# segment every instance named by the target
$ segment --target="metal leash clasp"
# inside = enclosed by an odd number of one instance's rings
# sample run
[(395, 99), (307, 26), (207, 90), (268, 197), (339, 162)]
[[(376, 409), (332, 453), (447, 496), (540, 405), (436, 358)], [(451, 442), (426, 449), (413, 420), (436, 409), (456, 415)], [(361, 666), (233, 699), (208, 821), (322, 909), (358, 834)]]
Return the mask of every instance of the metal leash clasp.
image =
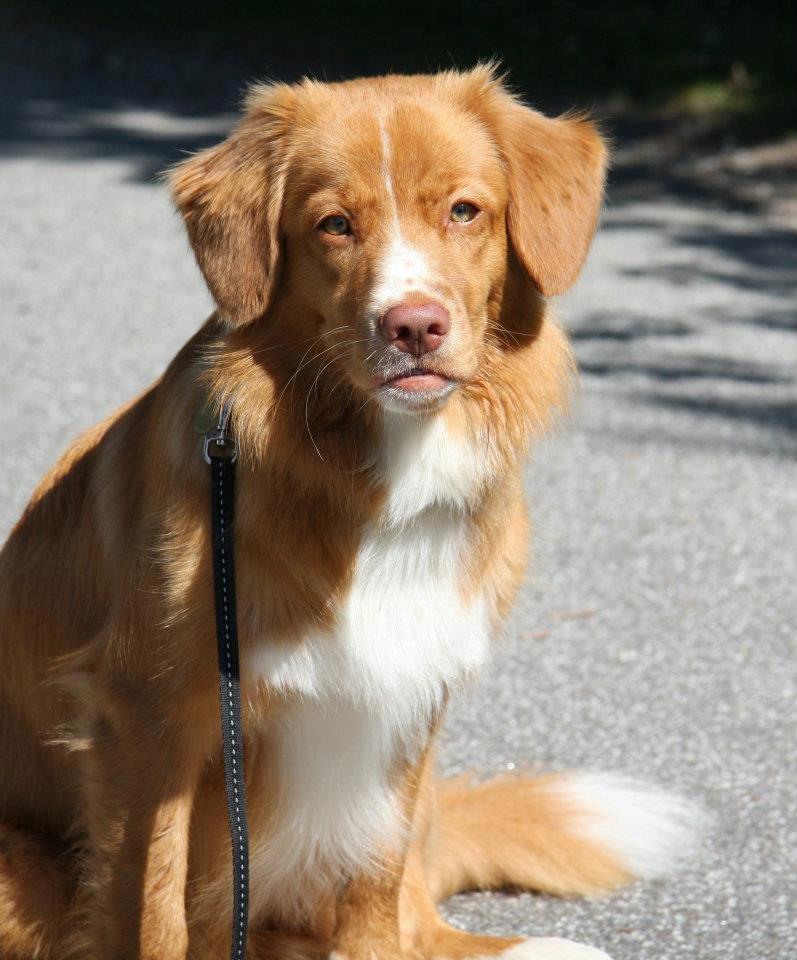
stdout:
[(229, 458), (234, 464), (238, 455), (238, 449), (237, 444), (228, 429), (231, 407), (229, 403), (225, 403), (220, 409), (215, 427), (204, 434), (203, 455), (206, 462), (210, 465), (213, 458)]

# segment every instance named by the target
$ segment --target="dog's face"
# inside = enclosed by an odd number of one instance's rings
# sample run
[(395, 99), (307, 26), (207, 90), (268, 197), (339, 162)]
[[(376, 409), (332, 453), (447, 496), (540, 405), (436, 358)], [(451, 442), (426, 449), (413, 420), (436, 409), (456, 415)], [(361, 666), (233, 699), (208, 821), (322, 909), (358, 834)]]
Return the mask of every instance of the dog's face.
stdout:
[(346, 347), (339, 352), (350, 380), (391, 406), (406, 408), (438, 402), (475, 371), (488, 317), (488, 302), (495, 297), (505, 266), (507, 184), (500, 157), (483, 124), (460, 108), (442, 103), (424, 103), (423, 97), (391, 98), (389, 86), (362, 85), (353, 97), (343, 88), (325, 91), (324, 104), (294, 139), (295, 156), (303, 158), (288, 175), (284, 208), (286, 279), (334, 340)]
[[(561, 292), (576, 278), (594, 230), (602, 191), (605, 150), (595, 130), (584, 120), (545, 118), (516, 102), (486, 68), (426, 77), (391, 77), (329, 85), (306, 82), (300, 85), (256, 88), (249, 94), (246, 118), (226, 142), (181, 164), (171, 181), (200, 265), (229, 324), (268, 323), (268, 312), (289, 303), (297, 342), (309, 343), (359, 391), (394, 409), (422, 412), (438, 408), (458, 386), (475, 378), (492, 334), (504, 322), (507, 278), (513, 269), (523, 274), (529, 298)], [(513, 326), (522, 326), (522, 316), (512, 316)]]

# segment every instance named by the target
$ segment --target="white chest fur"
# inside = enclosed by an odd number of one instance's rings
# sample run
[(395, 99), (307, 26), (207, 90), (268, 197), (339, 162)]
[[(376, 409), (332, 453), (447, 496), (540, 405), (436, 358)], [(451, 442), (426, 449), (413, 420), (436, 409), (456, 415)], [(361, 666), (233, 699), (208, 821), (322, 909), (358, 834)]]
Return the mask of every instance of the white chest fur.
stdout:
[(463, 557), (468, 531), (466, 507), (481, 480), (467, 448), (450, 438), (440, 420), (425, 425), (401, 416), (388, 420), (382, 467), (390, 494), (382, 522), (366, 533), (359, 550), (353, 581), (333, 631), (308, 635), (299, 645), (262, 644), (246, 666), (280, 690), (298, 695), (274, 734), (280, 763), (280, 796), (272, 836), (262, 851), (262, 872), (253, 858), (253, 888), (265, 896), (265, 885), (284, 884), (293, 875), (336, 874), (368, 865), (380, 848), (398, 838), (403, 826), (390, 783), (391, 768), (399, 757), (410, 755), (422, 744), (430, 720), (446, 689), (480, 666), (488, 655), (488, 612), (482, 597), (466, 603), (462, 597)]

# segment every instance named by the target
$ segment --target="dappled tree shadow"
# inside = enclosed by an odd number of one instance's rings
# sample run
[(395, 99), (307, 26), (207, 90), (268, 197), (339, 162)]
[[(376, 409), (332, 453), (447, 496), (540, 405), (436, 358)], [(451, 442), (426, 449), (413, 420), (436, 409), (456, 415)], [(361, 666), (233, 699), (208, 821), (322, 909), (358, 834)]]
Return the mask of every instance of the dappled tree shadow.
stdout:
[(743, 362), (718, 357), (677, 355), (663, 358), (658, 362), (624, 361), (610, 363), (581, 359), (580, 368), (583, 373), (595, 376), (642, 375), (654, 381), (672, 382), (685, 381), (722, 380), (750, 384), (771, 385), (793, 383), (792, 378), (782, 372), (751, 362)]
[(589, 311), (580, 315), (578, 319), (578, 324), (570, 333), (571, 339), (577, 342), (605, 341), (628, 342), (646, 338), (689, 336), (694, 326), (683, 321), (655, 316), (643, 316), (636, 312), (624, 309), (615, 311), (605, 310)]
[(645, 402), (655, 404), (677, 410), (683, 410), (708, 416), (750, 422), (766, 427), (792, 432), (797, 431), (797, 404), (792, 400), (765, 400), (757, 398), (740, 397), (734, 398), (679, 396), (668, 394), (650, 392), (645, 395)]
[[(730, 230), (711, 223), (707, 217), (707, 222), (699, 227), (658, 225), (670, 244), (694, 252), (696, 256), (687, 263), (653, 263), (642, 268), (630, 267), (623, 270), (626, 276), (663, 276), (674, 284), (681, 286), (713, 281), (744, 290), (764, 289), (771, 293), (784, 296), (794, 293), (797, 286), (797, 233), (793, 230), (756, 223), (755, 228), (744, 231)], [(708, 266), (699, 254), (703, 252), (713, 253)], [(615, 228), (624, 226), (620, 218), (614, 224)], [(612, 229), (613, 224), (607, 224), (607, 229)]]

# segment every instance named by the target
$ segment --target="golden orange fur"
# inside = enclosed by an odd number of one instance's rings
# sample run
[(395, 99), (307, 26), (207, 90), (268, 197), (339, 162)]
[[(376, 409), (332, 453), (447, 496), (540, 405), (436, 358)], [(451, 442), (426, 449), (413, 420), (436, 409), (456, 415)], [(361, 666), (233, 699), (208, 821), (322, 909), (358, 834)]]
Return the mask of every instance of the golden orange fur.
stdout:
[[(543, 297), (567, 289), (582, 265), (599, 214), (606, 152), (600, 137), (583, 118), (548, 119), (520, 104), (487, 67), (467, 73), (253, 87), (241, 122), (223, 144), (190, 158), (170, 173), (173, 194), (218, 309), (148, 391), (76, 442), (43, 480), (0, 554), (0, 955), (6, 960), (222, 958), (229, 938), (231, 885), (218, 718), (207, 470), (192, 422), (206, 398), (230, 402), (239, 450), (236, 535), (241, 661), (265, 642), (290, 652), (308, 632), (333, 631), (352, 588), (365, 531), (379, 528), (391, 492), (377, 465), (385, 429), (373, 382), (383, 355), (364, 306), (396, 227), (432, 272), (435, 296), (452, 310), (451, 348), (425, 358), (431, 370), (457, 384), (445, 403), (410, 415), (439, 418), (451, 442), (479, 449), (483, 472), (461, 517), (466, 536), (455, 576), (464, 610), (478, 596), (496, 633), (518, 590), (526, 560), (527, 524), (520, 477), (529, 440), (543, 433), (566, 401), (573, 359)], [(435, 903), (461, 889), (516, 886), (569, 895), (607, 890), (630, 879), (614, 852), (576, 830), (571, 807), (543, 782), (519, 777), (478, 785), (434, 780), (430, 745), (448, 690), (443, 691), (426, 717), (422, 750), (394, 756), (389, 777), (408, 830), (367, 868), (337, 872), (318, 860), (316, 875), (260, 896), (257, 870), (253, 874), (249, 960), (322, 957), (455, 958), (501, 954), (520, 940), (465, 935), (441, 921)], [(253, 857), (266, 857), (279, 789), (275, 743), (266, 735), (297, 707), (298, 695), (244, 669), (246, 765)], [(463, 192), (481, 211), (471, 225), (450, 224), (440, 212)], [(318, 222), (343, 209), (356, 226), (352, 240), (318, 234)]]

